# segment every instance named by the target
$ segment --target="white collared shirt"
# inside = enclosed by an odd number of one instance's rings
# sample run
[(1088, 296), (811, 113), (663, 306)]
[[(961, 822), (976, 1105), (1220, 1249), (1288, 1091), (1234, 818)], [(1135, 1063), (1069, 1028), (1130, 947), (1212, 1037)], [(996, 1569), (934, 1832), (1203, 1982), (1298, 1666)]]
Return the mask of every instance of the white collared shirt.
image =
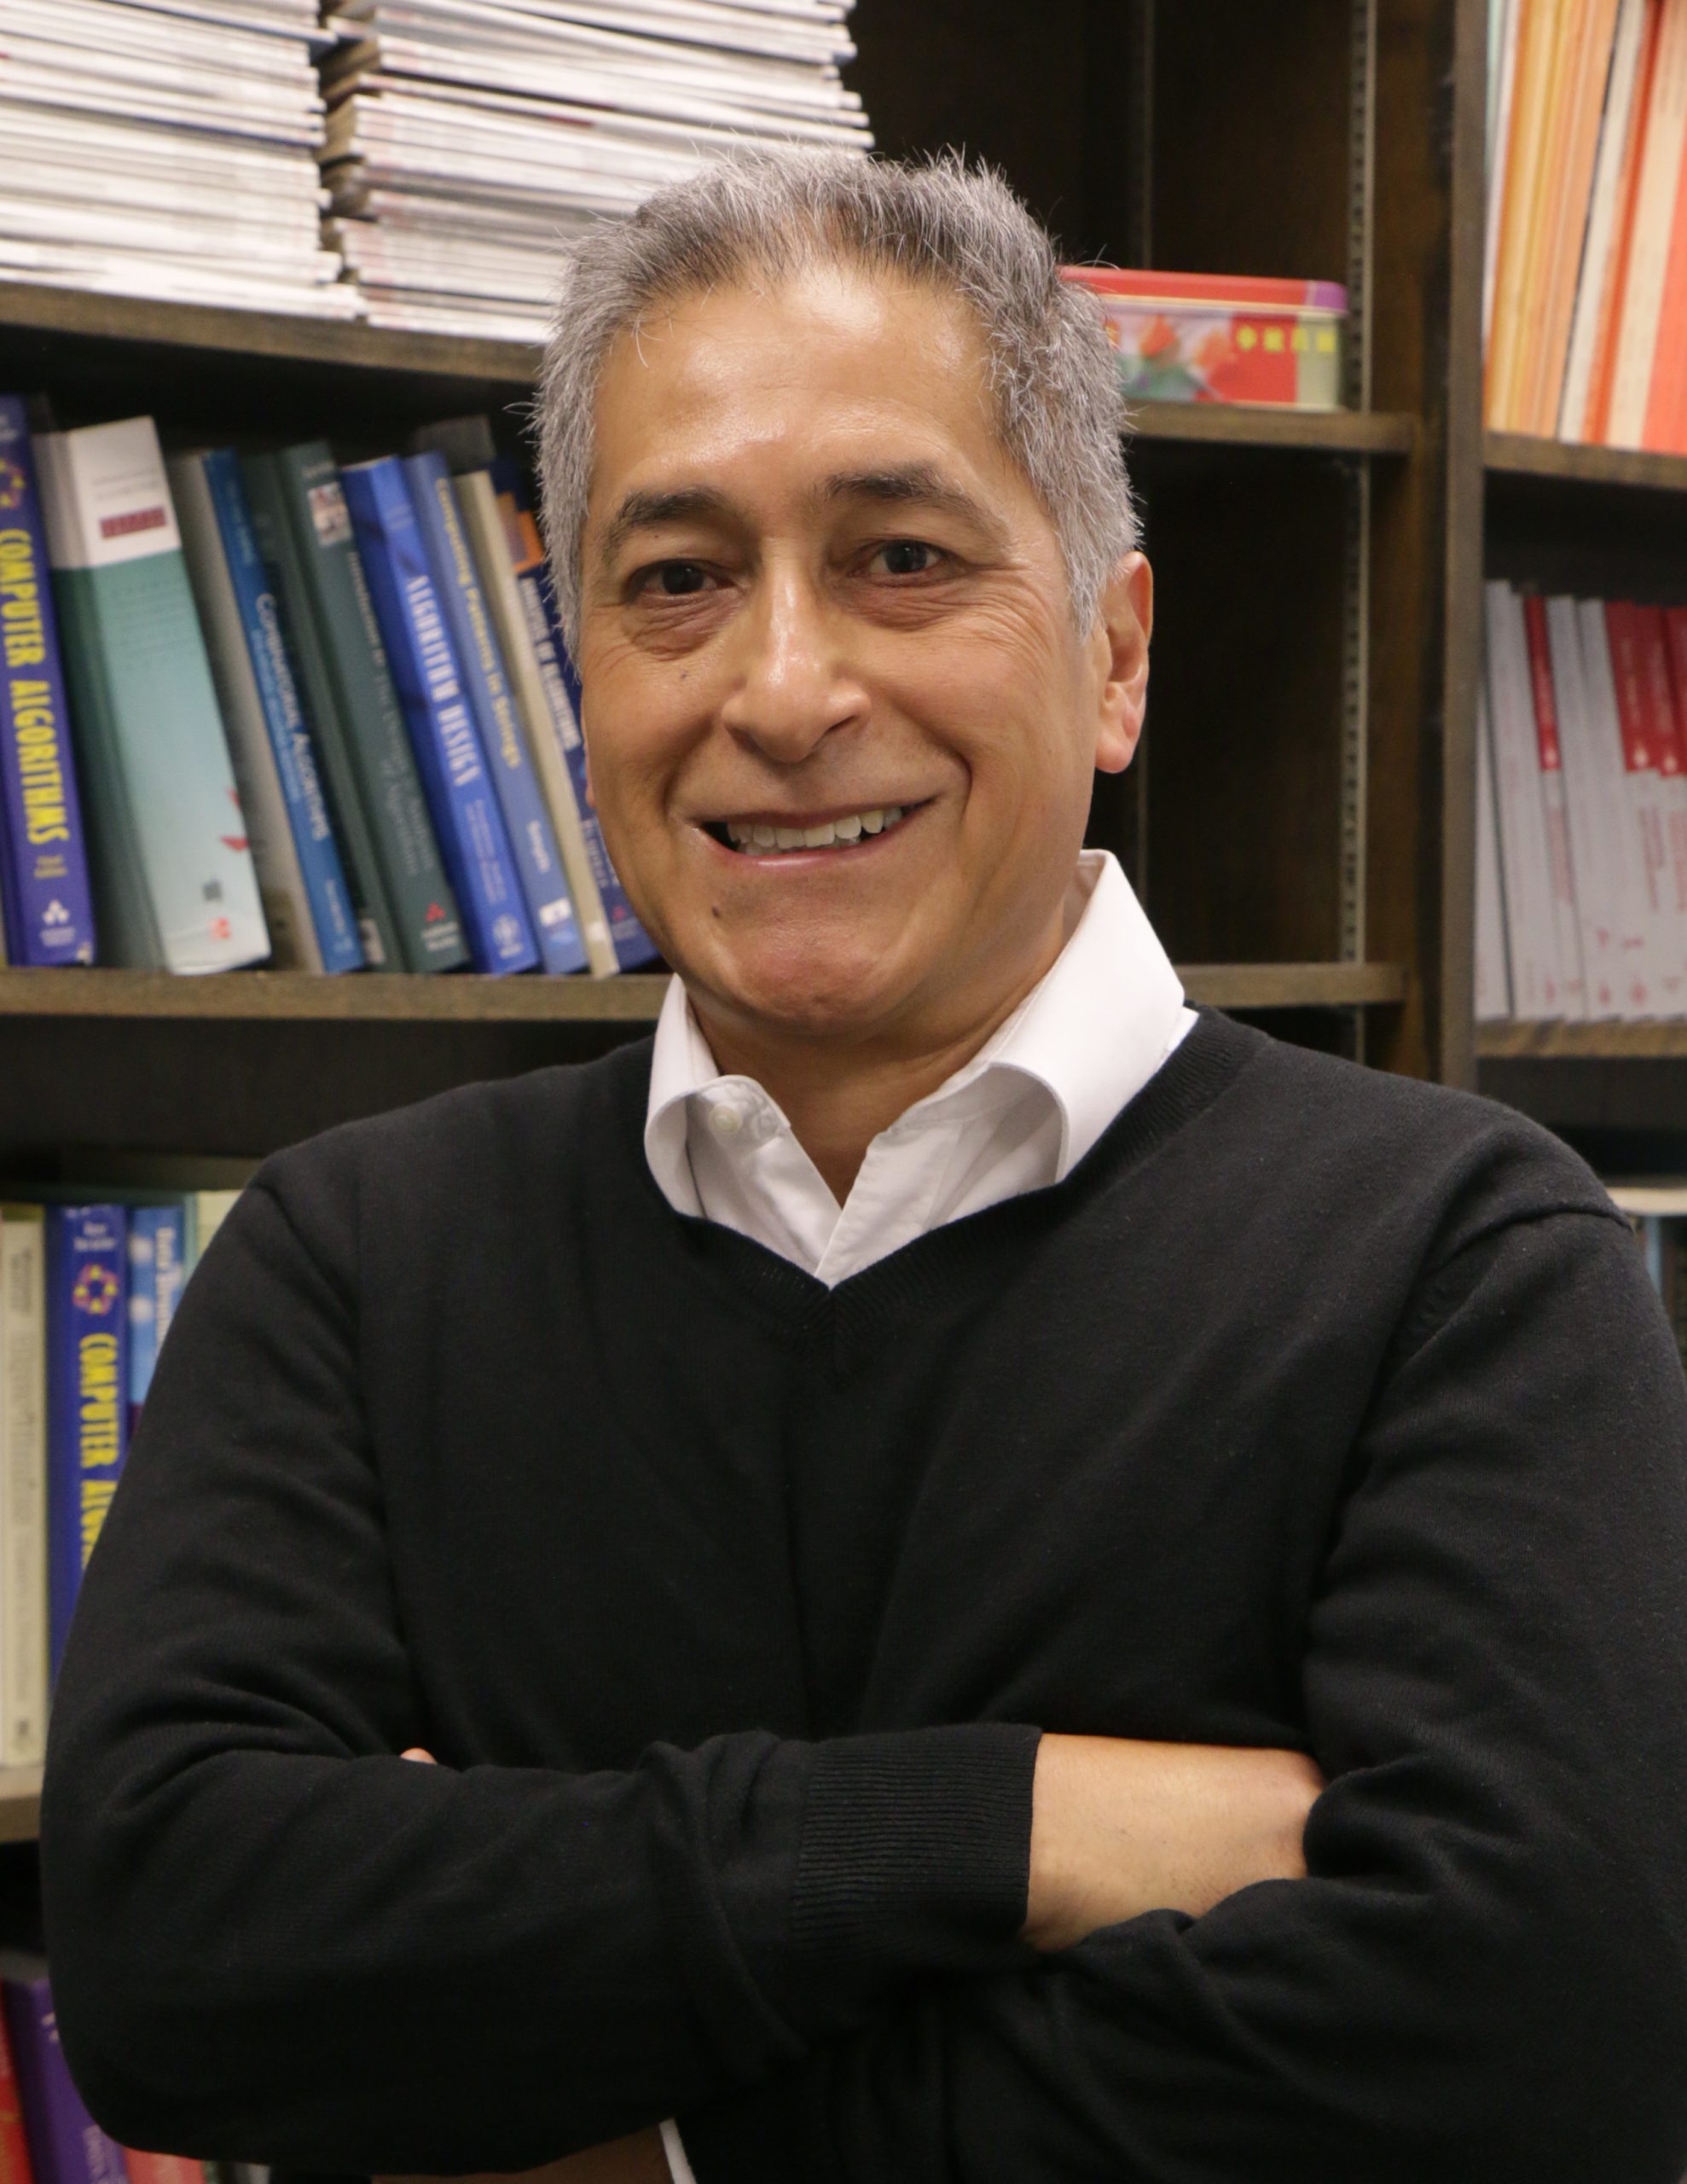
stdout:
[(1178, 978), (1116, 858), (1105, 851), (1083, 852), (1077, 877), (1087, 899), (1064, 949), (1041, 982), (971, 1060), (874, 1139), (842, 1208), (774, 1100), (751, 1077), (721, 1074), (678, 978), (669, 988), (656, 1031), (644, 1145), (656, 1182), (675, 1210), (732, 1228), (833, 1286), (933, 1229), (1010, 1197), (1062, 1181), (1175, 1048), (1195, 1021)]

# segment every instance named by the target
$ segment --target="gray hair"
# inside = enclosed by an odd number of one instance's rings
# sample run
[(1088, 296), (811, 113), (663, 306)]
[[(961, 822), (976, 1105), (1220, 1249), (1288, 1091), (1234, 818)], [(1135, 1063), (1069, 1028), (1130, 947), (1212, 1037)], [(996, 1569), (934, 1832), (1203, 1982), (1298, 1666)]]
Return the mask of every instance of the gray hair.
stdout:
[(736, 282), (751, 271), (778, 280), (816, 260), (844, 260), (945, 288), (971, 308), (986, 338), (988, 382), (1002, 444), (1041, 500), (1060, 541), (1075, 621), (1081, 633), (1092, 628), (1106, 578), (1140, 535), (1119, 438), (1124, 415), (1115, 361), (1093, 298), (1061, 278), (1052, 240), (998, 174), (948, 154), (924, 163), (872, 162), (846, 153), (764, 152), (734, 155), (647, 198), (629, 221), (599, 225), (571, 246), (536, 397), (542, 493), (554, 580), (565, 634), (577, 643), (582, 537), (594, 455), (594, 404), (606, 357), (615, 340), (656, 303)]

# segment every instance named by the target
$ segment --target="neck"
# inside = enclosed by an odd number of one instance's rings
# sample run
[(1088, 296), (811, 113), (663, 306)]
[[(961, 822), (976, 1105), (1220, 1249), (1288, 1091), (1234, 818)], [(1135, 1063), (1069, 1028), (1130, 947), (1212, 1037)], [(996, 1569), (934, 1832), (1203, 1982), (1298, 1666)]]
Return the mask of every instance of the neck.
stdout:
[(1076, 922), (1082, 904), (1075, 887), (1044, 944), (981, 1004), (922, 1029), (922, 1033), (844, 1044), (724, 1014), (705, 996), (693, 992), (691, 1003), (722, 1072), (745, 1076), (762, 1086), (786, 1116), (796, 1136), (841, 1206), (847, 1199), (873, 1139), (976, 1056), (1050, 969)]

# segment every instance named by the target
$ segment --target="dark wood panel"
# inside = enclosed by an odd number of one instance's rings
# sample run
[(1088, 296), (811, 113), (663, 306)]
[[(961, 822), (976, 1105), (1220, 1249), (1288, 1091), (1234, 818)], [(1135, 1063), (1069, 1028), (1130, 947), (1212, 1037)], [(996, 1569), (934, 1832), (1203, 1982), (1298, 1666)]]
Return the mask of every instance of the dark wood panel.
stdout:
[(1133, 462), (1157, 583), (1157, 623), (1145, 748), (1151, 770), (1147, 904), (1163, 939), (1180, 961), (1307, 961), (1339, 953), (1337, 803), (1340, 775), (1341, 593), (1344, 485), (1342, 466), (1308, 460), (1295, 470), (1291, 490), (1279, 465), (1140, 445)]
[[(1571, 1023), (1553, 1021), (1487, 1022), (1477, 1028), (1477, 1052), (1485, 1063), (1490, 1059), (1641, 1060), (1687, 1058), (1687, 1019), (1655, 1019), (1633, 1022)], [(1687, 1087), (1681, 1093), (1682, 1124), (1687, 1129)]]
[(1577, 488), (1605, 487), (1687, 494), (1687, 456), (1569, 443), (1526, 434), (1489, 433), (1485, 437), (1485, 462), (1489, 473), (1494, 479), (1521, 477), (1566, 487), (1560, 503), (1567, 520), (1573, 520), (1584, 501)]

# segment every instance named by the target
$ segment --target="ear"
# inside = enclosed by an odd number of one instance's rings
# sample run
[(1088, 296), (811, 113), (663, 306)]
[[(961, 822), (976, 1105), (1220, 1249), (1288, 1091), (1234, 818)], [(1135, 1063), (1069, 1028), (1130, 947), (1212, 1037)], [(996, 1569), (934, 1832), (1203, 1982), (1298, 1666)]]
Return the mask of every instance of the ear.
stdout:
[(1135, 551), (1121, 560), (1102, 592), (1093, 638), (1101, 676), (1096, 723), (1095, 766), (1101, 772), (1121, 773), (1131, 764), (1145, 719), (1154, 601), (1153, 572), (1145, 555)]

